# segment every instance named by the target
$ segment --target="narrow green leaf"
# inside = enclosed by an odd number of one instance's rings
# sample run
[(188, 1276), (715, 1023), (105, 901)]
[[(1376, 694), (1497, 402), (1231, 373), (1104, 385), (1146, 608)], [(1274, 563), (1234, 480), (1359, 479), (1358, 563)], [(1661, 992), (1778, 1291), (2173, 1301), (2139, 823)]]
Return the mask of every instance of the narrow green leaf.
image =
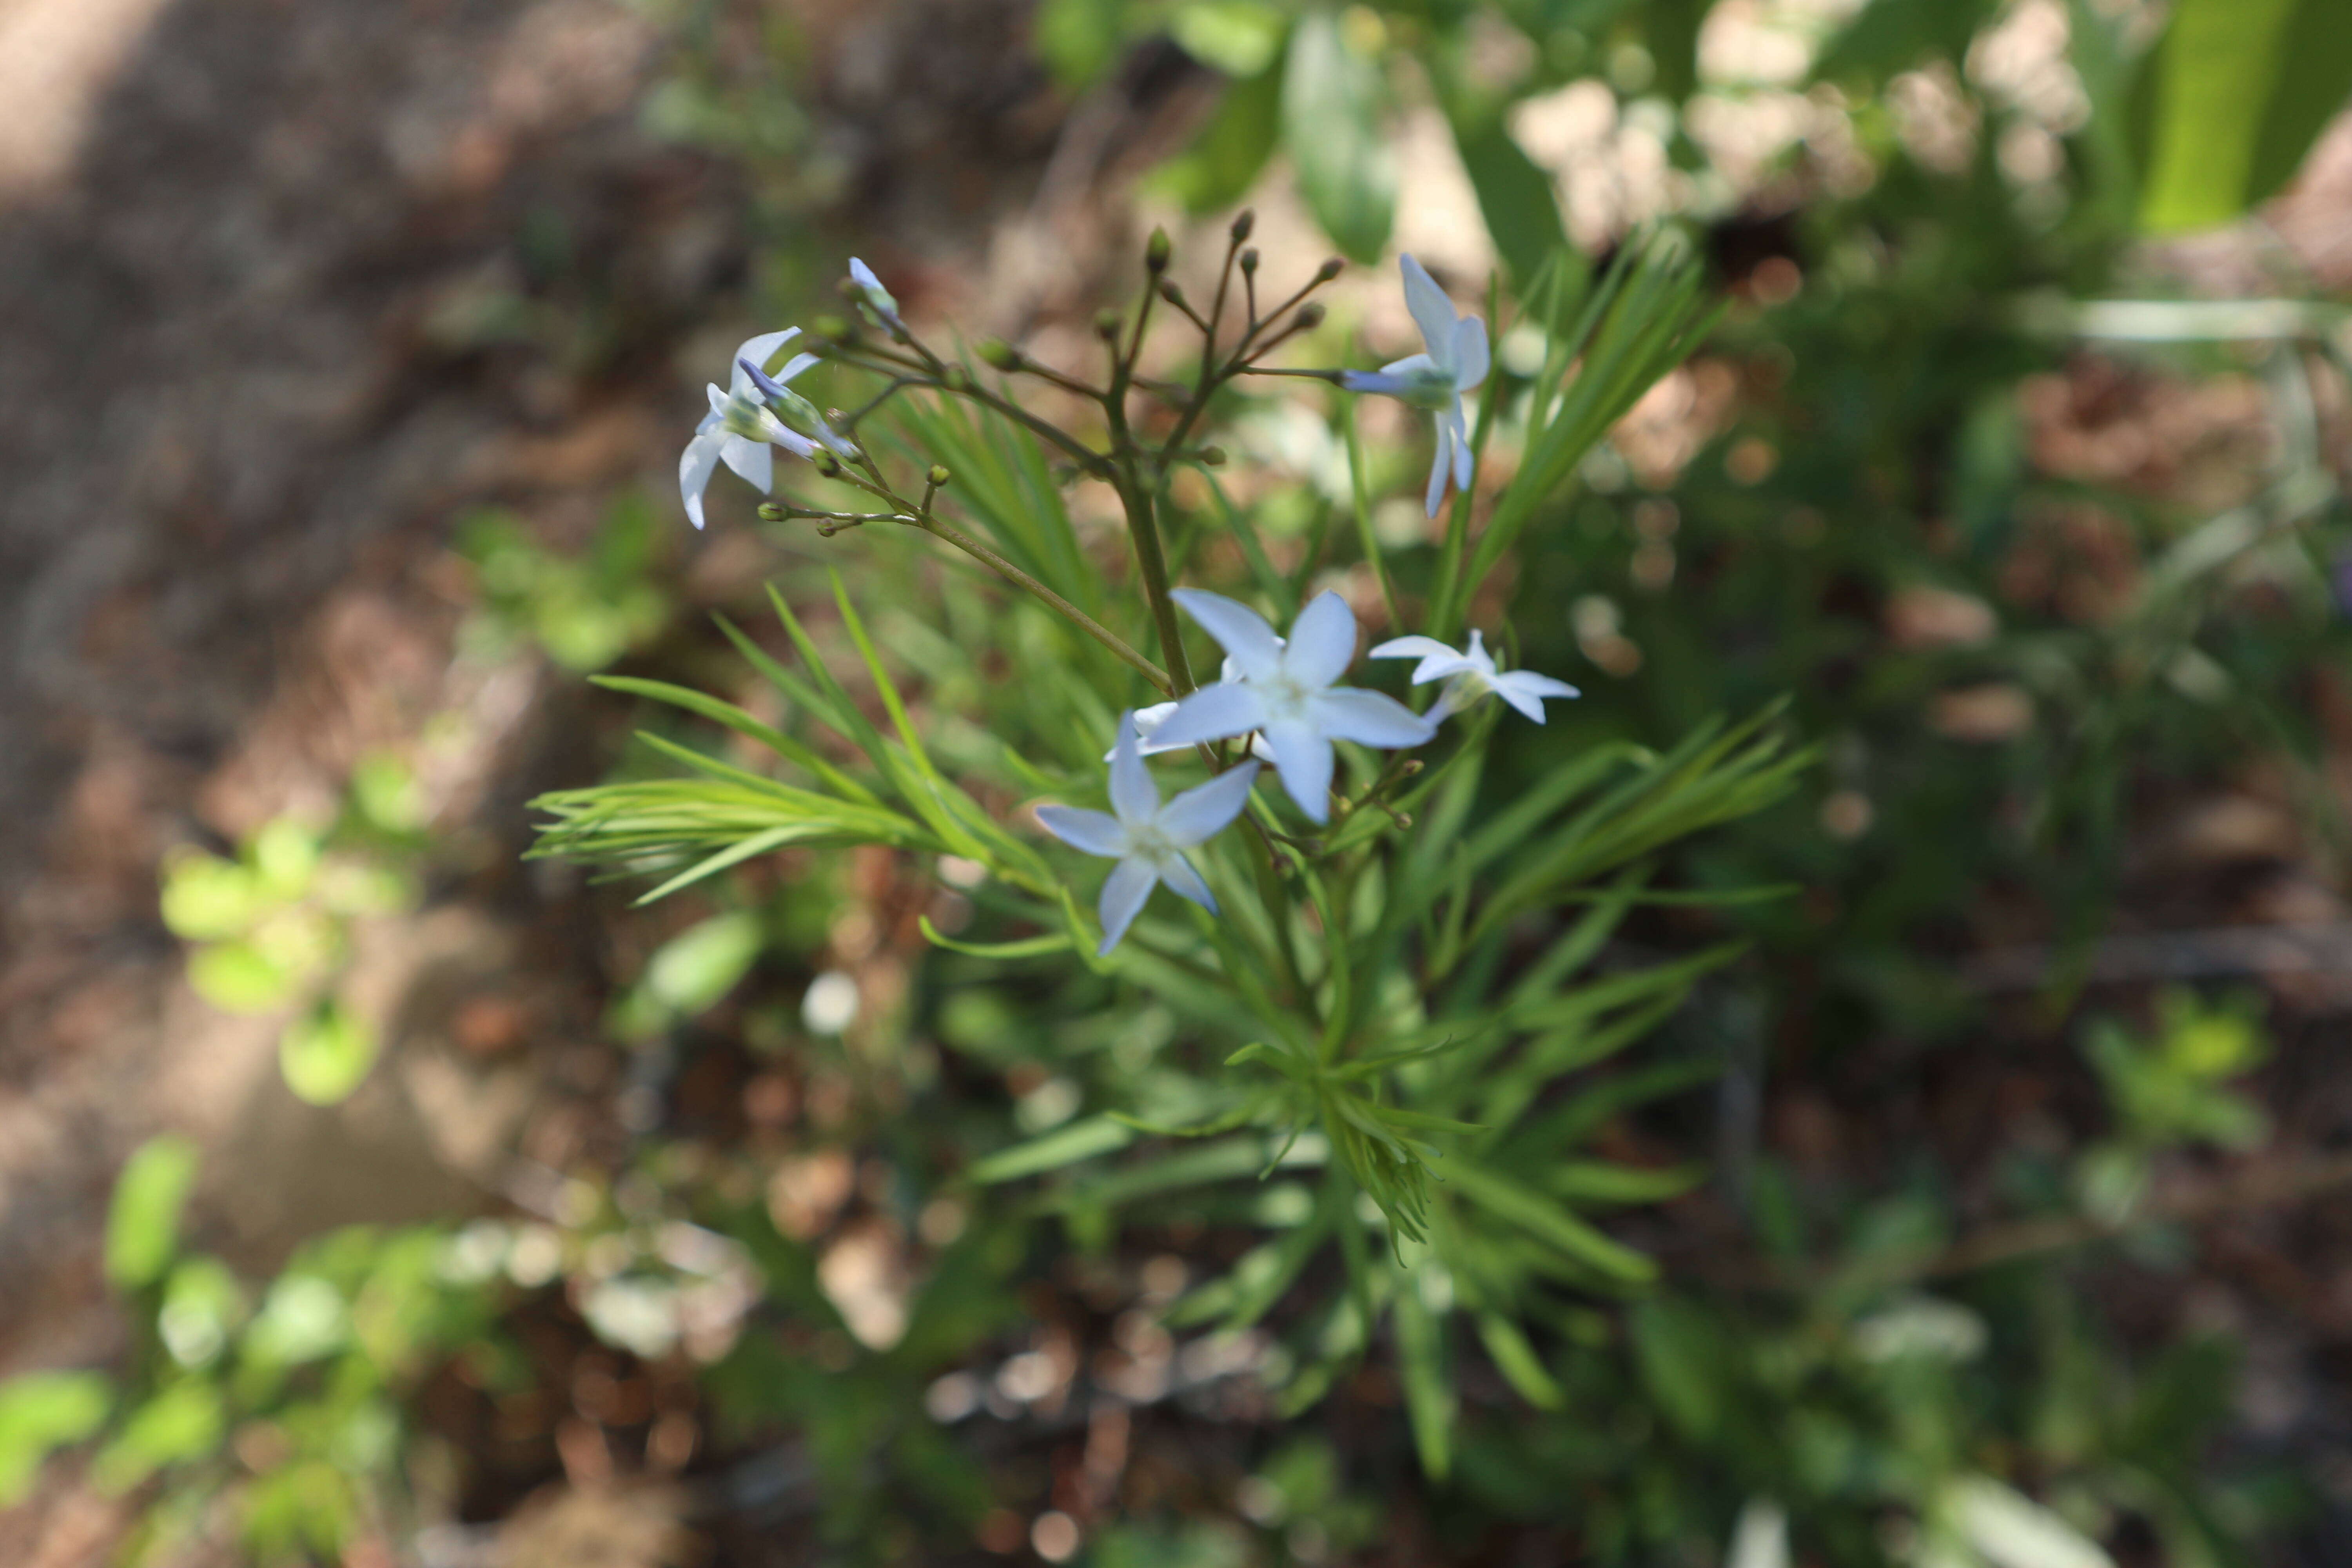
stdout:
[(1073, 943), (1066, 932), (1054, 932), (1022, 940), (999, 943), (975, 943), (961, 942), (946, 936), (938, 931), (928, 915), (919, 917), (919, 925), (925, 938), (935, 946), (971, 956), (1005, 961), (1042, 956), (1069, 951)]
[(1516, 1322), (1498, 1312), (1479, 1313), (1476, 1323), (1483, 1342), (1495, 1365), (1517, 1393), (1529, 1404), (1540, 1409), (1556, 1410), (1565, 1407), (1566, 1394)]
[(1557, 1202), (1528, 1189), (1489, 1169), (1458, 1158), (1447, 1162), (1446, 1173), (1450, 1184), (1468, 1201), (1596, 1270), (1628, 1284), (1646, 1284), (1656, 1277), (1657, 1267), (1649, 1258), (1608, 1237), (1566, 1211)]
[(1108, 1116), (1088, 1118), (974, 1162), (964, 1173), (974, 1184), (992, 1185), (1042, 1173), (1124, 1148), (1135, 1140), (1135, 1131)]
[(1399, 1365), (1411, 1425), (1423, 1470), (1434, 1480), (1444, 1480), (1450, 1471), (1452, 1431), (1456, 1415), (1456, 1400), (1444, 1363), (1444, 1348), (1439, 1318), (1425, 1302), (1417, 1279), (1407, 1278), (1394, 1295), (1392, 1316)]

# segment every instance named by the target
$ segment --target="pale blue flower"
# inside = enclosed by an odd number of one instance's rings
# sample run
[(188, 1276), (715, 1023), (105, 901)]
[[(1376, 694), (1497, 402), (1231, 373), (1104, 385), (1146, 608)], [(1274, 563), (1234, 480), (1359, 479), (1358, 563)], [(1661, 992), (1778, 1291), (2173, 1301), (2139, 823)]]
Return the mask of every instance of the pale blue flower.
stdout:
[(1338, 384), (1347, 390), (1391, 396), (1433, 414), (1437, 441), (1424, 503), (1428, 516), (1435, 518), (1450, 475), (1456, 489), (1468, 489), (1475, 471), (1461, 395), (1481, 385), (1491, 365), (1486, 321), (1475, 316), (1457, 318), (1448, 297), (1412, 255), (1400, 258), (1407, 305), (1424, 339), (1425, 352), (1390, 363), (1378, 372), (1340, 371)]
[(1226, 828), (1244, 808), (1260, 764), (1247, 762), (1163, 804), (1139, 752), (1134, 712), (1123, 713), (1110, 763), (1109, 788), (1112, 814), (1054, 805), (1036, 807), (1037, 819), (1054, 835), (1082, 852), (1118, 859), (1101, 890), (1097, 911), (1105, 932), (1097, 955), (1107, 955), (1121, 939), (1156, 886), (1160, 884), (1216, 914), (1214, 896), (1184, 852)]
[(1357, 622), (1341, 596), (1327, 591), (1304, 607), (1285, 640), (1255, 612), (1221, 595), (1181, 588), (1172, 596), (1226, 651), (1240, 679), (1200, 688), (1181, 700), (1154, 733), (1154, 745), (1169, 748), (1260, 732), (1288, 795), (1314, 822), (1327, 823), (1336, 739), (1387, 749), (1419, 745), (1433, 736), (1435, 725), (1381, 693), (1334, 686), (1356, 655)]
[(1484, 648), (1482, 633), (1472, 630), (1466, 649), (1458, 651), (1432, 637), (1417, 635), (1393, 639), (1370, 649), (1369, 658), (1418, 658), (1422, 662), (1412, 670), (1412, 682), (1416, 685), (1437, 679), (1449, 681), (1426, 717), (1433, 722), (1471, 707), (1489, 694), (1498, 696), (1520, 713), (1539, 724), (1546, 722), (1543, 698), (1571, 699), (1580, 696), (1579, 689), (1555, 679), (1525, 670), (1499, 672), (1492, 656)]
[(707, 389), (709, 409), (682, 455), (679, 474), (683, 504), (696, 529), (704, 527), (703, 493), (720, 462), (765, 494), (772, 489), (772, 446), (782, 446), (802, 457), (813, 455), (816, 444), (783, 424), (770, 405), (761, 383), (779, 386), (818, 362), (814, 354), (796, 354), (772, 381), (760, 367), (800, 331), (792, 328), (748, 339), (737, 351), (727, 393), (711, 384)]

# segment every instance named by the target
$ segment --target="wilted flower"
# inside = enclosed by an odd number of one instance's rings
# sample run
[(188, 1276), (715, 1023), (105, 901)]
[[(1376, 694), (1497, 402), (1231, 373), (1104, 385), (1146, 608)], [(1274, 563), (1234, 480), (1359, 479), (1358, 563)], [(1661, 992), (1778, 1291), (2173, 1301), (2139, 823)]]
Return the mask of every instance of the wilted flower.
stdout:
[(1227, 827), (1244, 808), (1260, 765), (1247, 762), (1163, 804), (1139, 753), (1133, 711), (1123, 714), (1110, 764), (1109, 793), (1115, 815), (1055, 805), (1038, 806), (1037, 818), (1052, 834), (1083, 852), (1118, 859), (1102, 889), (1097, 910), (1105, 933), (1097, 955), (1111, 952), (1140, 910), (1155, 885), (1161, 884), (1214, 913), (1218, 909), (1210, 889), (1183, 852)]
[(1492, 656), (1484, 648), (1482, 633), (1472, 630), (1466, 649), (1458, 651), (1430, 637), (1415, 635), (1390, 640), (1370, 650), (1369, 658), (1420, 658), (1411, 678), (1414, 685), (1447, 679), (1447, 686), (1426, 716), (1433, 723), (1452, 713), (1465, 711), (1490, 693), (1500, 697), (1514, 709), (1538, 724), (1546, 722), (1543, 698), (1572, 699), (1581, 695), (1579, 689), (1555, 679), (1522, 669), (1500, 673)]
[(707, 390), (710, 408), (681, 457), (679, 474), (684, 506), (696, 529), (704, 527), (703, 493), (720, 461), (765, 494), (772, 488), (772, 446), (782, 446), (803, 458), (814, 453), (815, 443), (785, 425), (768, 404), (771, 392), (818, 362), (814, 354), (797, 354), (772, 379), (760, 368), (784, 344), (799, 334), (796, 327), (748, 339), (737, 351), (727, 393), (711, 384)]
[(1222, 595), (1180, 588), (1171, 596), (1225, 648), (1241, 679), (1199, 689), (1182, 700), (1156, 732), (1155, 744), (1166, 749), (1260, 731), (1287, 792), (1312, 820), (1327, 822), (1335, 739), (1388, 749), (1418, 745), (1433, 734), (1435, 725), (1381, 692), (1333, 687), (1354, 658), (1357, 625), (1353, 613), (1337, 593), (1324, 592), (1301, 610), (1286, 642), (1258, 614)]
[(1437, 442), (1424, 506), (1433, 519), (1444, 494), (1449, 469), (1455, 488), (1468, 489), (1473, 475), (1473, 460), (1461, 395), (1480, 385), (1489, 371), (1490, 356), (1486, 322), (1475, 316), (1457, 318), (1446, 295), (1412, 255), (1400, 258), (1407, 304), (1423, 337), (1427, 351), (1390, 363), (1378, 372), (1341, 371), (1338, 383), (1347, 390), (1388, 395), (1433, 413)]

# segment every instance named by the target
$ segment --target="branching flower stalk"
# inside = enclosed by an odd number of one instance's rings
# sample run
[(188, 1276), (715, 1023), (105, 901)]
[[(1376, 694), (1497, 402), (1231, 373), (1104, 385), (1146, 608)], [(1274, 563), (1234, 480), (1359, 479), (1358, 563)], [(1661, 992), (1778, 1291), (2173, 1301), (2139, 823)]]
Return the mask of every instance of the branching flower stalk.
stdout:
[[(1668, 239), (1643, 245), (1590, 289), (1580, 268), (1558, 267), (1519, 302), (1549, 347), (1543, 369), (1512, 384), (1525, 429), (1508, 482), (1482, 495), (1475, 468), (1505, 403), (1485, 318), (1459, 315), (1434, 277), (1405, 257), (1402, 280), (1425, 350), (1376, 371), (1271, 363), (1278, 351), (1316, 341), (1331, 261), (1266, 310), (1247, 214), (1233, 224), (1205, 309), (1172, 280), (1168, 237), (1151, 236), (1137, 306), (1097, 318), (1103, 380), (988, 342), (967, 364), (926, 343), (874, 270), (854, 261), (845, 289), (855, 319), (819, 321), (797, 358), (774, 364), (791, 331), (750, 340), (681, 461), (681, 496), (694, 520), (718, 466), (772, 490), (778, 446), (851, 499), (774, 499), (760, 513), (832, 539), (885, 522), (933, 535), (1021, 591), (962, 624), (1020, 672), (984, 685), (990, 795), (1030, 802), (1009, 815), (947, 774), (851, 595), (836, 580), (833, 600), (884, 711), (878, 721), (838, 681), (790, 601), (770, 592), (799, 669), (725, 626), (789, 715), (777, 723), (688, 689), (616, 677), (606, 684), (712, 721), (771, 753), (781, 778), (648, 736), (685, 773), (550, 795), (540, 852), (661, 877), (658, 898), (788, 846), (872, 845), (968, 862), (985, 875), (972, 897), (1005, 941), (930, 940), (969, 961), (1062, 964), (1153, 997), (1181, 1022), (1191, 1087), (1172, 1124), (1118, 1083), (1103, 1085), (1099, 1112), (979, 1162), (965, 1177), (981, 1187), (1092, 1167), (1148, 1137), (1204, 1140), (1195, 1151), (1114, 1166), (1111, 1189), (1142, 1195), (1296, 1168), (1318, 1183), (1308, 1213), (1175, 1310), (1241, 1327), (1306, 1286), (1315, 1257), (1336, 1247), (1346, 1285), (1296, 1318), (1297, 1365), (1326, 1380), (1391, 1319), (1425, 1463), (1444, 1468), (1444, 1319), (1467, 1312), (1503, 1373), (1532, 1400), (1550, 1396), (1520, 1321), (1545, 1292), (1624, 1293), (1649, 1279), (1649, 1262), (1579, 1215), (1580, 1195), (1656, 1185), (1572, 1152), (1625, 1098), (1577, 1079), (1643, 1038), (1735, 945), (1631, 969), (1596, 966), (1683, 838), (1778, 799), (1801, 764), (1759, 717), (1704, 726), (1663, 755), (1622, 743), (1555, 752), (1518, 796), (1497, 796), (1486, 761), (1506, 722), (1528, 737), (1575, 688), (1536, 670), (1501, 668), (1480, 626), (1456, 647), (1478, 585), (1637, 397), (1687, 352), (1706, 317), (1688, 253)], [(1213, 422), (1290, 379), (1318, 379), (1339, 393), (1396, 396), (1433, 416), (1426, 507), (1456, 493), (1444, 543), (1388, 559), (1368, 520), (1380, 476), (1349, 436), (1355, 531), (1391, 626), (1365, 665), (1355, 607), (1316, 583), (1328, 531), (1277, 572), (1248, 505), (1189, 515), (1171, 482), (1179, 467), (1224, 463)], [(1123, 583), (1090, 558), (1058, 493), (1069, 474), (1105, 480), (1118, 497), (1133, 561)], [(1255, 583), (1181, 581), (1160, 526), (1174, 518), (1185, 542), (1229, 526)], [(1199, 339), (1186, 382), (1146, 374), (1157, 304)], [(821, 364), (877, 382), (851, 409), (819, 409), (793, 383)], [(1022, 404), (1024, 380), (1089, 406), (1097, 422), (1074, 430)], [(1223, 655), (1217, 679), (1198, 682), (1185, 633), (1198, 628)], [(1395, 658), (1419, 661), (1390, 692), (1349, 681)], [(1078, 893), (1109, 859), (1088, 915)], [(1048, 652), (1093, 643), (1110, 661)], [(1400, 699), (1443, 683), (1423, 712)], [(1160, 661), (1137, 646), (1148, 622)]]

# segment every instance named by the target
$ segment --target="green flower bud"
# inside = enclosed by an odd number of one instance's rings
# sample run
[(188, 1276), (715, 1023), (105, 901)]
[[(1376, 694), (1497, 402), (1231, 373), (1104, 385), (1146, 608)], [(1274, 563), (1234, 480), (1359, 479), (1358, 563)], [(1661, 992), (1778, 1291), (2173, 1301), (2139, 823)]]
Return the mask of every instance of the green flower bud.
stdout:
[(1345, 263), (1339, 258), (1333, 258), (1326, 260), (1318, 269), (1316, 277), (1318, 282), (1328, 282), (1338, 278), (1344, 269)]
[(1158, 293), (1171, 304), (1181, 307), (1185, 303), (1186, 297), (1179, 286), (1171, 279), (1162, 279), (1158, 285)]
[(853, 342), (859, 333), (855, 322), (838, 316), (827, 314), (817, 317), (812, 324), (812, 335), (817, 339), (837, 342)]
[(813, 465), (820, 475), (828, 479), (837, 477), (841, 470), (840, 462), (829, 449), (820, 447), (812, 457)]
[(946, 466), (934, 464), (929, 470), (927, 477), (929, 483), (934, 488), (944, 488), (950, 482), (951, 471)]
[(1244, 208), (1234, 219), (1229, 231), (1233, 242), (1239, 244), (1248, 238), (1254, 227), (1255, 220), (1254, 209)]
[(757, 507), (757, 516), (762, 521), (772, 522), (785, 521), (786, 515), (782, 505), (773, 502), (763, 502)]
[(979, 357), (986, 363), (998, 370), (1010, 373), (1021, 369), (1024, 358), (1015, 347), (1000, 339), (991, 339), (982, 342), (977, 351)]
[(1117, 310), (1106, 308), (1096, 314), (1093, 324), (1096, 334), (1107, 341), (1114, 342), (1119, 337), (1122, 328), (1122, 318)]
[(1258, 268), (1260, 258), (1259, 253), (1255, 247), (1243, 249), (1239, 258), (1239, 264), (1243, 273), (1254, 275)]
[(1171, 243), (1164, 228), (1156, 226), (1147, 243), (1145, 261), (1148, 269), (1155, 274), (1164, 271), (1169, 265), (1172, 249)]
[(1295, 319), (1297, 329), (1303, 331), (1312, 331), (1320, 325), (1326, 317), (1326, 310), (1320, 303), (1309, 303), (1301, 307), (1297, 313)]
[(960, 393), (969, 390), (971, 384), (968, 372), (961, 364), (949, 364), (941, 374), (941, 383), (948, 390)]
[(1199, 454), (1199, 460), (1204, 465), (1212, 468), (1222, 467), (1227, 460), (1226, 454), (1221, 447), (1208, 446), (1202, 448)]

